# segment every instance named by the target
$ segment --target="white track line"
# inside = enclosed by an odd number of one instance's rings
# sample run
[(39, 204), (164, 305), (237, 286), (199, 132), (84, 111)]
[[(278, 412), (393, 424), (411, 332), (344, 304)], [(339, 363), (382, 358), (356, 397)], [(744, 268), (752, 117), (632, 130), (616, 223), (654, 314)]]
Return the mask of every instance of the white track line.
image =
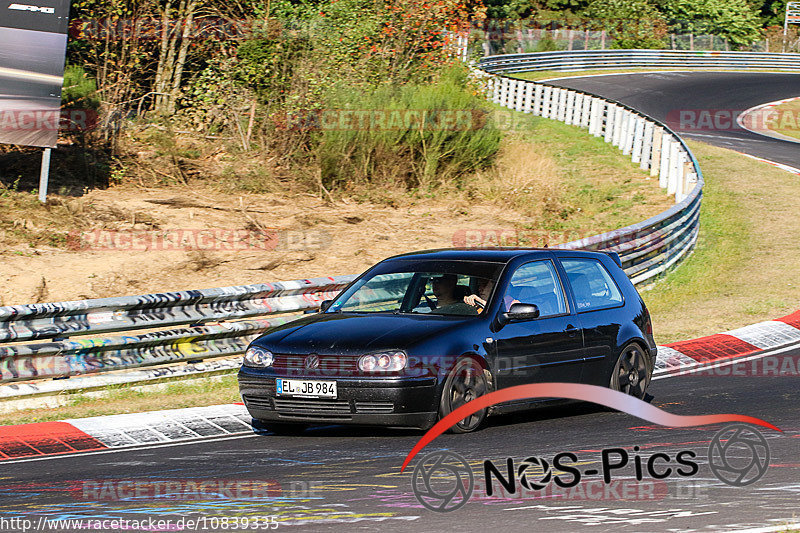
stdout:
[(765, 533), (780, 532), (789, 530), (794, 529), (800, 529), (800, 522), (792, 521), (794, 522), (788, 522), (782, 525), (762, 527), (758, 528), (742, 529), (731, 529), (727, 531), (738, 533)]

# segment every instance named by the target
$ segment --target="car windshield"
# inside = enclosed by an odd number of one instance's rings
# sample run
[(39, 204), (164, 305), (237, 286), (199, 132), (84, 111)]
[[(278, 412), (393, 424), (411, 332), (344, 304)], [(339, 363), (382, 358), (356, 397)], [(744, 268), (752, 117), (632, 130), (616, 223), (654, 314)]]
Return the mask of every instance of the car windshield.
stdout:
[(499, 275), (503, 267), (503, 263), (471, 261), (428, 261), (392, 260), (379, 264), (360, 279), (334, 301), (327, 312), (388, 313), (476, 316), (488, 305)]

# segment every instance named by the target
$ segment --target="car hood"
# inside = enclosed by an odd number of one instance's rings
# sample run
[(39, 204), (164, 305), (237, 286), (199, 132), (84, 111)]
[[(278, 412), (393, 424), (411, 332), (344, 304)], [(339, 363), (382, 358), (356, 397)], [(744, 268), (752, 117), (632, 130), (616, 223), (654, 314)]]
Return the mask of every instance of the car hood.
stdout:
[(256, 343), (276, 353), (294, 354), (315, 353), (359, 354), (384, 349), (407, 349), (435, 335), (442, 335), (461, 326), (475, 318), (464, 318), (427, 315), (398, 315), (372, 314), (366, 315), (331, 313), (320, 313), (277, 327), (258, 339)]

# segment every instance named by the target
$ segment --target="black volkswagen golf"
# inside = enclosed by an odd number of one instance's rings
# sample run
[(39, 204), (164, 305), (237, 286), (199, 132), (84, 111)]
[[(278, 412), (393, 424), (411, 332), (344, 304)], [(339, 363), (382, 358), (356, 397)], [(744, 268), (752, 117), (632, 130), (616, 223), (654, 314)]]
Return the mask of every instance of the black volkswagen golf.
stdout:
[[(547, 382), (572, 382), (605, 386), (642, 398), (651, 379), (656, 353), (650, 317), (642, 299), (621, 268), (617, 254), (555, 249), (445, 249), (400, 255), (382, 261), (357, 278), (333, 300), (323, 302), (319, 312), (273, 328), (250, 344), (237, 379), (244, 402), (253, 419), (276, 431), (295, 430), (309, 424), (331, 423), (418, 427), (425, 430), (459, 406), (488, 392), (520, 384)], [(502, 404), (480, 411), (454, 425), (451, 431), (464, 433), (477, 429), (488, 415), (531, 407), (533, 402)]]

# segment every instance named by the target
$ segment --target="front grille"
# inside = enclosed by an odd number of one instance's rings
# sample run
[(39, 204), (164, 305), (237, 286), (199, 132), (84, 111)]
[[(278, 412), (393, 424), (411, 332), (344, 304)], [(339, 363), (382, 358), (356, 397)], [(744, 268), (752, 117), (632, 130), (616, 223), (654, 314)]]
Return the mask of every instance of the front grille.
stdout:
[(367, 401), (335, 400), (300, 398), (271, 398), (244, 396), (244, 401), (247, 406), (256, 409), (276, 412), (280, 415), (298, 418), (342, 420), (351, 419), (353, 413), (366, 414), (388, 414), (394, 412), (394, 403), (390, 401)]
[(270, 398), (257, 397), (243, 396), (243, 399), (246, 405), (246, 406), (256, 408), (254, 409), (273, 411), (273, 406)]
[(296, 417), (302, 416), (309, 418), (343, 419), (347, 419), (351, 418), (352, 414), (350, 403), (346, 400), (293, 399), (273, 398), (275, 409), (280, 415)]
[(393, 412), (394, 408), (393, 402), (389, 401), (355, 401), (355, 410), (359, 413), (363, 413), (384, 414)]
[(275, 354), (275, 358), (273, 366), (276, 370), (299, 375), (303, 374), (318, 375), (322, 376), (351, 375), (358, 373), (357, 361), (359, 356), (347, 355), (318, 354), (319, 360), (319, 366), (315, 369), (306, 369), (305, 362), (308, 354)]

